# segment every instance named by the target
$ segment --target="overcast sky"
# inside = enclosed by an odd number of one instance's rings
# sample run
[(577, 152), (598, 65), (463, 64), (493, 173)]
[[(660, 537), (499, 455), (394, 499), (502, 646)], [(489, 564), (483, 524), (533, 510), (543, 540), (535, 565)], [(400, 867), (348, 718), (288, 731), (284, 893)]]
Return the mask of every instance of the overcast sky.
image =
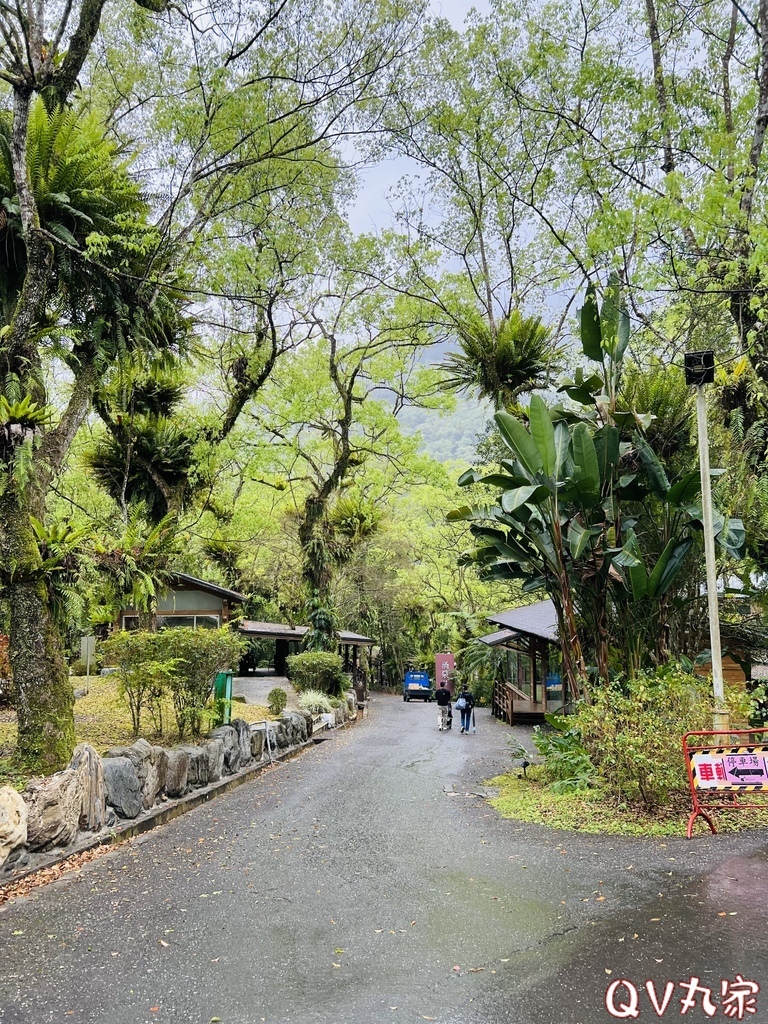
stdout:
[[(401, 177), (416, 170), (408, 160), (397, 159), (364, 169), (360, 175), (360, 188), (357, 197), (348, 210), (350, 224), (356, 232), (375, 232), (393, 224), (392, 212), (386, 198), (387, 190)], [(489, 0), (431, 0), (430, 7), (434, 13), (449, 20), (457, 29), (461, 29), (468, 12), (474, 8), (485, 15), (490, 9)]]

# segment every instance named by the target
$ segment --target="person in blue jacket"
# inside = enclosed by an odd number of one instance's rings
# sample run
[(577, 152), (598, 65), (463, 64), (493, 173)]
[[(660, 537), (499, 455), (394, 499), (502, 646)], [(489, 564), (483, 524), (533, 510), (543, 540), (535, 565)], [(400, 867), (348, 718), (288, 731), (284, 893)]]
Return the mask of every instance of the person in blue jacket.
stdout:
[(467, 688), (466, 684), (464, 684), (454, 707), (461, 712), (461, 734), (469, 733), (472, 713), (474, 706), (474, 699), (472, 694)]

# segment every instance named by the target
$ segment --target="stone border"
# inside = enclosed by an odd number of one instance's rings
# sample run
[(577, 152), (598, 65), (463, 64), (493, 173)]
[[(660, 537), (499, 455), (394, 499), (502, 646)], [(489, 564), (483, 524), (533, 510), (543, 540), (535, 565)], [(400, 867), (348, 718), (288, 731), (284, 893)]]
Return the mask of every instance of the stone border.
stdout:
[[(268, 749), (264, 744), (262, 756), (232, 774), (223, 776), (214, 782), (192, 789), (179, 798), (166, 798), (163, 802), (142, 810), (134, 819), (119, 819), (113, 827), (105, 827), (97, 832), (80, 831), (77, 841), (37, 853), (30, 852), (31, 860), (16, 870), (0, 871), (0, 893), (26, 879), (73, 857), (103, 846), (114, 845), (149, 831), (249, 782), (264, 770), (294, 758), (327, 737), (328, 732), (351, 726), (357, 720), (364, 718), (368, 708), (364, 708), (360, 713), (339, 715), (331, 725), (330, 716), (314, 716), (314, 726), (310, 738), (288, 747)], [(272, 722), (256, 723), (256, 728), (268, 729)]]
[(178, 817), (213, 799), (239, 787), (273, 765), (292, 759), (316, 744), (313, 738), (299, 745), (274, 754), (272, 761), (267, 759), (250, 765), (237, 773), (195, 790), (182, 797), (152, 807), (133, 820), (97, 833), (82, 833), (86, 838), (66, 846), (58, 847), (39, 855), (37, 863), (28, 865), (18, 871), (9, 873), (0, 880), (0, 891), (74, 856), (105, 845), (115, 845), (149, 831)]

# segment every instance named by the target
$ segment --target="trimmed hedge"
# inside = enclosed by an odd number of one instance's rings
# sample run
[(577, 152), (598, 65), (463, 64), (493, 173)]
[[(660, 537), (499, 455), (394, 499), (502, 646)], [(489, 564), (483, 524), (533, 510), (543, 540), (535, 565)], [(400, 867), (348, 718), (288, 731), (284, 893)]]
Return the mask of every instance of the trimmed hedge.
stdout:
[(336, 654), (321, 652), (306, 652), (287, 658), (288, 673), (292, 683), (299, 692), (310, 689), (317, 690), (329, 695), (338, 696), (345, 687), (346, 679), (342, 669), (342, 658)]

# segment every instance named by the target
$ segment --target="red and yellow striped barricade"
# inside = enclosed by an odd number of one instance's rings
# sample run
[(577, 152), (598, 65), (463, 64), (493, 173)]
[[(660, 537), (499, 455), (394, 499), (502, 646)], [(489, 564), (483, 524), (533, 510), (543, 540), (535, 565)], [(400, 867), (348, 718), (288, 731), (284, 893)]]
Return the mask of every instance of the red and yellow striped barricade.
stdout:
[(707, 823), (712, 833), (716, 833), (716, 827), (709, 812), (713, 810), (736, 810), (765, 807), (765, 804), (749, 802), (741, 797), (746, 794), (768, 794), (768, 728), (757, 729), (690, 732), (681, 737), (688, 775), (693, 808), (688, 820), (687, 835), (690, 840), (695, 821), (700, 815)]

